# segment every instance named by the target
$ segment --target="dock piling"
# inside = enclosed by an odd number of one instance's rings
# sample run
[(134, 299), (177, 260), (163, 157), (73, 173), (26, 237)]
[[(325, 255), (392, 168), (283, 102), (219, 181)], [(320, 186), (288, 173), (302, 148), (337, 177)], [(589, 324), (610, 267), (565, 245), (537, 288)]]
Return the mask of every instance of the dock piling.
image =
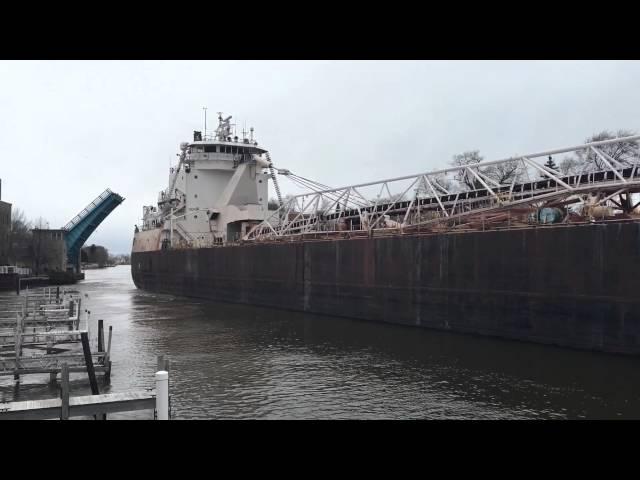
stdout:
[(156, 373), (156, 404), (157, 420), (169, 420), (169, 401), (168, 378), (168, 372), (163, 370)]
[(106, 368), (105, 372), (104, 379), (106, 385), (110, 385), (110, 377), (112, 366), (112, 362), (110, 361), (108, 361), (107, 365), (106, 363)]
[(16, 326), (15, 341), (15, 356), (16, 372), (14, 375), (14, 380), (19, 383), (20, 379), (20, 376), (18, 372), (20, 363), (20, 359), (22, 351), (22, 341), (23, 321), (23, 317), (19, 314), (17, 314)]
[(109, 331), (107, 347), (106, 353), (106, 357), (105, 359), (106, 361), (110, 360), (110, 355), (112, 336), (112, 326), (109, 326)]
[(98, 395), (99, 391), (97, 382), (89, 344), (88, 333), (83, 331), (81, 334), (81, 338), (84, 356), (91, 387), (92, 395)]
[(61, 401), (62, 399), (61, 407), (61, 413), (60, 420), (68, 420), (69, 416), (69, 368), (66, 362), (61, 365)]
[[(99, 320), (98, 321), (98, 352), (104, 352), (104, 329), (103, 320), (101, 319)], [(98, 360), (100, 363), (101, 357), (98, 357)], [(104, 360), (104, 357), (101, 359)]]
[(112, 338), (112, 326), (109, 326), (109, 331), (106, 355), (104, 359), (104, 364), (106, 368), (104, 379), (106, 384), (110, 384), (111, 362), (110, 358), (110, 354)]
[[(95, 371), (89, 344), (88, 333), (86, 332), (82, 332), (81, 335), (82, 344), (85, 360), (86, 365), (91, 387), (92, 395), (99, 395), (99, 390), (95, 374)], [(93, 417), (96, 419), (106, 420), (106, 413), (102, 413)]]

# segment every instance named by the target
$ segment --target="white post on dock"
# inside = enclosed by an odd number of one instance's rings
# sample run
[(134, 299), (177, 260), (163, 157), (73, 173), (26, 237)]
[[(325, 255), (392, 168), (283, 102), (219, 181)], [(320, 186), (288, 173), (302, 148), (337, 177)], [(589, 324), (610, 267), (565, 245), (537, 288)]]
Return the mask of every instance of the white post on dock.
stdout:
[(156, 404), (157, 420), (169, 420), (169, 400), (168, 377), (168, 371), (163, 370), (156, 372)]

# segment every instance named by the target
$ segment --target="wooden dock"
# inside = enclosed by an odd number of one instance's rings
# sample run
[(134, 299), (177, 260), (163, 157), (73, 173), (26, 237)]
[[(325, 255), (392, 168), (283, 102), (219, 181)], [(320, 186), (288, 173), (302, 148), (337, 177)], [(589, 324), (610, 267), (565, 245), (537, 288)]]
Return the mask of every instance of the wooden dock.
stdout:
[[(159, 420), (169, 419), (171, 410), (168, 389), (169, 361), (159, 355), (156, 376), (156, 391), (100, 394), (95, 372), (103, 373), (105, 383), (109, 385), (112, 365), (111, 357), (112, 327), (109, 327), (108, 340), (105, 344), (104, 325), (103, 320), (98, 320), (97, 351), (91, 351), (88, 328), (88, 312), (84, 323), (81, 318), (81, 299), (77, 291), (49, 287), (41, 290), (25, 291), (15, 297), (0, 297), (0, 375), (13, 375), (17, 384), (23, 375), (50, 373), (49, 381), (55, 383), (60, 374), (60, 398), (14, 402), (0, 404), (0, 419), (67, 419), (71, 417), (92, 416), (96, 419), (106, 419), (109, 413), (152, 409)], [(87, 373), (92, 395), (69, 397), (69, 374), (74, 372)]]
[(23, 401), (7, 403), (0, 403), (0, 420), (31, 420), (64, 419), (75, 417), (97, 416), (114, 413), (142, 410), (155, 410), (156, 404), (156, 397), (155, 392), (140, 391), (142, 392), (132, 392), (77, 396), (68, 398), (67, 414), (63, 414), (63, 399), (59, 398), (43, 400)]
[(67, 420), (73, 417), (92, 417), (97, 420), (106, 420), (108, 414), (144, 410), (154, 410), (154, 419), (165, 420), (171, 419), (171, 405), (169, 391), (169, 381), (168, 377), (169, 361), (162, 354), (158, 359), (155, 390), (125, 392), (121, 393), (99, 394), (95, 380), (89, 374), (93, 395), (70, 397), (70, 391), (69, 374), (71, 370), (65, 362), (61, 366), (60, 398), (0, 403), (0, 420), (41, 420), (54, 419)]
[[(98, 320), (98, 350), (87, 354), (90, 342), (83, 342), (83, 335), (88, 335), (88, 317), (82, 322), (81, 298), (79, 292), (58, 287), (49, 287), (41, 289), (24, 291), (18, 296), (0, 298), (0, 375), (14, 375), (14, 380), (19, 381), (22, 375), (49, 373), (52, 382), (60, 372), (62, 363), (68, 363), (71, 372), (86, 372), (91, 376), (90, 370), (104, 374), (107, 384), (110, 379), (111, 366), (110, 353), (113, 328), (109, 327), (108, 343), (105, 347), (103, 321)], [(78, 348), (82, 343), (82, 351)], [(83, 322), (85, 327), (81, 328)]]

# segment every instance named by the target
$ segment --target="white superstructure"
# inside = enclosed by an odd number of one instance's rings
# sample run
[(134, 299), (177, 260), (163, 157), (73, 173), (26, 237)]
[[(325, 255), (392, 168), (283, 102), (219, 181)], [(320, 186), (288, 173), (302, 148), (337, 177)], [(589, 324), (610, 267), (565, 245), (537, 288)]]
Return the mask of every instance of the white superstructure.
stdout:
[(224, 119), (218, 114), (219, 124), (214, 134), (209, 136), (198, 131), (194, 131), (193, 141), (181, 143), (178, 166), (170, 169), (168, 187), (159, 192), (157, 206), (143, 206), (143, 222), (141, 231), (137, 227), (132, 251), (145, 251), (169, 248), (202, 247), (227, 244), (239, 240), (254, 226), (266, 218), (268, 210), (268, 174), (264, 170), (270, 166), (269, 153), (254, 140), (252, 127), (248, 138), (243, 130), (242, 138), (233, 135), (230, 122), (231, 116)]

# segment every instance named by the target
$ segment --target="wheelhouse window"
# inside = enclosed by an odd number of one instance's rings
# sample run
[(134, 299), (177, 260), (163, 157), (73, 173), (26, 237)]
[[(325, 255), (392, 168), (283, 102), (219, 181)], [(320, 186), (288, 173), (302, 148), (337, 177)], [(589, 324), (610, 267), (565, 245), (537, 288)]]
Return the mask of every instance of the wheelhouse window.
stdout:
[(216, 153), (217, 151), (217, 146), (215, 145), (207, 145), (204, 147), (204, 151), (208, 153)]

